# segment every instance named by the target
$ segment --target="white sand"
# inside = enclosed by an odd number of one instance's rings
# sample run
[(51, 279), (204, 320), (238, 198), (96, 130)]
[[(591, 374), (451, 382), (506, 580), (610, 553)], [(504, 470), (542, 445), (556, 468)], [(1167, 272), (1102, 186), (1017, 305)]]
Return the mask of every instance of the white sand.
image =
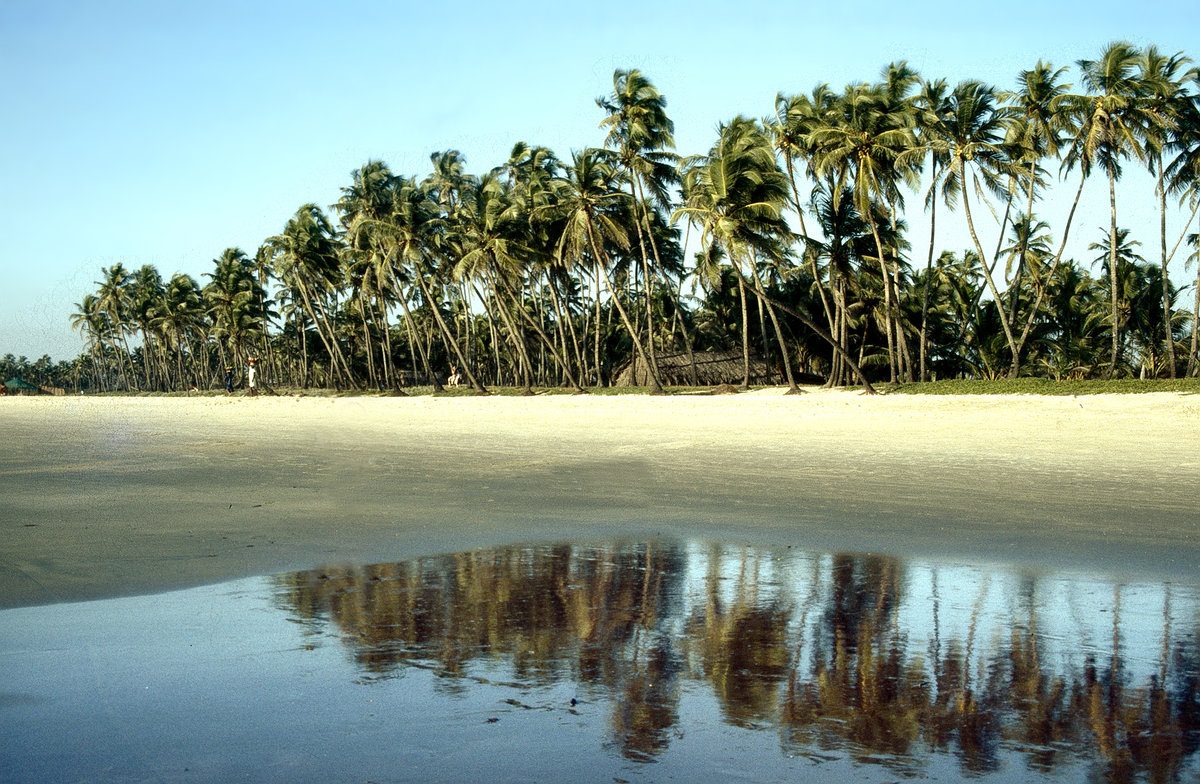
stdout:
[(414, 398), (78, 398), (9, 398), (0, 400), (0, 492), (0, 607), (159, 590), (233, 577), (343, 561), (373, 562), (517, 541), (592, 540), (617, 536), (693, 536), (987, 562), (995, 559), (1041, 566), (1150, 572), (1194, 581), (1200, 565), (1200, 396), (1175, 394), (1070, 397), (861, 395), (856, 391), (812, 390), (798, 397), (776, 390), (725, 396), (581, 396)]

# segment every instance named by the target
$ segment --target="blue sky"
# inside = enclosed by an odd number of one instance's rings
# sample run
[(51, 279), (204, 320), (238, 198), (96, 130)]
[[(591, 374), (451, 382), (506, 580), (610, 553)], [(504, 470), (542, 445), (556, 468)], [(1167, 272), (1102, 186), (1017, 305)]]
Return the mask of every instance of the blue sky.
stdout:
[[(226, 2), (0, 0), (0, 211), (5, 231), (0, 247), (0, 353), (66, 359), (82, 352), (82, 341), (68, 326), (74, 304), (95, 288), (102, 266), (154, 264), (165, 277), (181, 271), (199, 278), (226, 246), (252, 252), (304, 202), (331, 205), (357, 166), (380, 158), (400, 173), (425, 175), (431, 151), (462, 150), (471, 172), (483, 172), (503, 161), (516, 140), (549, 146), (561, 155), (603, 142), (595, 98), (611, 90), (613, 69), (640, 67), (667, 97), (680, 154), (707, 151), (717, 124), (739, 113), (759, 117), (771, 112), (775, 95), (874, 79), (886, 63), (905, 58), (927, 78), (980, 79), (1010, 88), (1018, 71), (1044, 59), (1063, 66), (1094, 55), (1116, 38), (1200, 57), (1200, 5), (1193, 2), (1090, 3), (1086, 12), (1061, 4), (1016, 0), (982, 11), (952, 2), (614, 2), (575, 5), (558, 2)], [(1148, 259), (1156, 249), (1149, 189), (1122, 199)], [(1085, 233), (1106, 221), (1106, 192), (1095, 182), (1075, 224)], [(910, 202), (914, 249), (922, 243), (915, 197)], [(1085, 235), (1075, 257), (1088, 258)], [(1052, 226), (1064, 220), (1047, 205)]]

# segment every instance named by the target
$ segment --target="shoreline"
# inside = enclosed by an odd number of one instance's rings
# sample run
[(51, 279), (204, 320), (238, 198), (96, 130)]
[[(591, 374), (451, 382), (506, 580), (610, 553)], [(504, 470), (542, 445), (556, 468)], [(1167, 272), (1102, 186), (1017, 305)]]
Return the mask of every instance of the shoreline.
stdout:
[(806, 395), (786, 396), (777, 388), (727, 396), (343, 397), (37, 397), (0, 400), (0, 436), (7, 447), (0, 474), (5, 503), (0, 509), (0, 608), (155, 592), (333, 563), (370, 563), (512, 543), (668, 537), (712, 539), (981, 563), (1000, 561), (1036, 569), (1101, 570), (1195, 582), (1200, 565), (1200, 398), (1182, 393), (1080, 396), (862, 396), (855, 390), (808, 389)]

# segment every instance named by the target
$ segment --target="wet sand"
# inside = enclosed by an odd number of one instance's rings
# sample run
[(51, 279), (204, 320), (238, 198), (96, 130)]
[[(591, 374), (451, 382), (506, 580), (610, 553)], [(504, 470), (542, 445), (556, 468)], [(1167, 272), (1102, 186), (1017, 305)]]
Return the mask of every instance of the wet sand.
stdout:
[(992, 396), (875, 396), (816, 389), (788, 398), (779, 389), (732, 396), (543, 396), (532, 398), (11, 398), (0, 401), (0, 608), (136, 594), (336, 563), (372, 563), (516, 542), (589, 541), (652, 536), (720, 539), (728, 541), (1121, 574), (1194, 582), (1200, 567), (1200, 396), (1177, 394), (1070, 397)]

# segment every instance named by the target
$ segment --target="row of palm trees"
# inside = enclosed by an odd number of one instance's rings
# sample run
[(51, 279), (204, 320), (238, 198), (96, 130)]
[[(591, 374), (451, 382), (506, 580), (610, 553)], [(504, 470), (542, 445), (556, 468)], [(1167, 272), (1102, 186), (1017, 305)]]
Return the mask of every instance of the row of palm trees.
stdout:
[[(1180, 247), (1194, 259), (1200, 183), (1200, 73), (1186, 57), (1118, 42), (1078, 66), (1078, 90), (1066, 69), (1039, 62), (1009, 92), (975, 81), (925, 80), (904, 63), (889, 64), (878, 81), (779, 97), (764, 121), (740, 116), (721, 124), (707, 154), (679, 157), (664, 97), (639, 70), (617, 70), (611, 94), (600, 99), (605, 146), (573, 152), (566, 161), (547, 148), (517, 142), (506, 162), (482, 175), (471, 175), (457, 150), (434, 153), (425, 178), (400, 175), (374, 159), (354, 171), (330, 213), (306, 203), (251, 256), (234, 247), (223, 252), (203, 285), (180, 273), (165, 282), (154, 268), (109, 267), (72, 318), (88, 344), (89, 386), (96, 389), (205, 387), (256, 355), (273, 384), (382, 388), (428, 383), (438, 390), (452, 367), (480, 394), (493, 385), (583, 387), (608, 384), (631, 361), (646, 367), (650, 390), (663, 391), (662, 356), (686, 367), (699, 351), (740, 349), (745, 385), (755, 355), (794, 391), (803, 373), (822, 375), (830, 384), (917, 381), (936, 377), (1198, 375), (1196, 302), (1188, 312), (1169, 276)], [(1150, 171), (1160, 215), (1156, 262), (1118, 221), (1117, 186), (1127, 164)], [(1090, 245), (1096, 260), (1064, 257), (1081, 195), (1096, 180), (1108, 186), (1109, 218)], [(960, 212), (971, 246), (956, 252), (937, 248), (938, 208)], [(1042, 208), (1057, 182), (1075, 191), (1066, 219), (1054, 228)], [(907, 240), (910, 220), (929, 220), (929, 247), (916, 251)], [(904, 197), (922, 198), (925, 214), (909, 219)], [(1185, 229), (1168, 236), (1168, 217)]]

